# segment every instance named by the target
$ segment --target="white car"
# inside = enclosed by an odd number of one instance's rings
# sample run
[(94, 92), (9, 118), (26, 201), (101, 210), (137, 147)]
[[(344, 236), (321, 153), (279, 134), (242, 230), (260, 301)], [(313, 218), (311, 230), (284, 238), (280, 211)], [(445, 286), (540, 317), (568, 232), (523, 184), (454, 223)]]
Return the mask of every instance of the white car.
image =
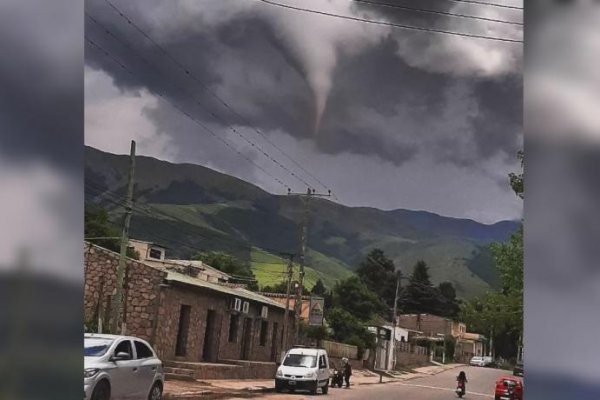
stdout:
[(113, 400), (138, 399), (161, 400), (164, 384), (164, 376), (162, 362), (157, 357), (151, 346), (145, 341), (136, 337), (101, 334), (85, 334), (84, 339), (84, 400)]
[(328, 355), (324, 349), (308, 348), (292, 348), (284, 356), (281, 364), (277, 370), (275, 380), (275, 388), (278, 393), (285, 389), (292, 391), (301, 390), (308, 390), (314, 395), (320, 387), (323, 394), (327, 394), (329, 386), (330, 369)]
[(479, 356), (474, 356), (476, 357), (472, 357), (469, 363), (472, 366), (485, 367), (492, 364), (493, 360), (492, 361), (492, 357), (484, 356), (485, 357)]

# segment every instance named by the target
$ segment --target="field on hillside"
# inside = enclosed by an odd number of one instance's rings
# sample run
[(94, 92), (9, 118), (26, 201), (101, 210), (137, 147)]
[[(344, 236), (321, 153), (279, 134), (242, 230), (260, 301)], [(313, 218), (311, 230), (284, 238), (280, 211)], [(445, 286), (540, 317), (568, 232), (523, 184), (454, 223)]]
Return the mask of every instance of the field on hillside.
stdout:
[[(261, 287), (269, 285), (274, 285), (286, 279), (287, 264), (287, 260), (257, 248), (253, 248), (251, 255), (251, 267)], [(338, 276), (331, 273), (324, 273), (309, 266), (305, 266), (304, 287), (311, 289), (319, 278), (322, 280), (327, 288), (332, 289), (336, 281), (351, 275), (350, 271), (344, 270), (338, 271)], [(326, 257), (317, 253), (318, 262), (324, 264), (331, 263)], [(293, 279), (298, 279), (299, 264), (295, 261)], [(312, 258), (314, 252), (309, 252)], [(329, 267), (333, 269), (338, 269), (335, 267)]]

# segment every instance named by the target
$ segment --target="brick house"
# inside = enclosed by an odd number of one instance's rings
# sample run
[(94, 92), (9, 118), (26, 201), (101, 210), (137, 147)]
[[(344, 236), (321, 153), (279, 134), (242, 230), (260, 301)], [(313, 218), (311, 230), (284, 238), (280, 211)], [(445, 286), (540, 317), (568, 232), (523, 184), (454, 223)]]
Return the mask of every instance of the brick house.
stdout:
[(483, 352), (483, 344), (486, 339), (481, 335), (467, 332), (466, 324), (439, 316), (428, 314), (402, 314), (398, 316), (398, 325), (404, 328), (416, 330), (422, 333), (415, 338), (425, 339), (438, 344), (444, 341), (440, 336), (452, 336), (456, 340), (455, 353), (454, 355), (455, 361), (466, 362), (474, 355), (481, 355)]
[[(127, 328), (127, 333), (147, 340), (152, 344), (161, 359), (166, 361), (215, 363), (230, 360), (241, 360), (274, 362), (281, 347), (285, 307), (274, 301), (237, 285), (214, 282), (204, 279), (203, 270), (192, 265), (151, 265), (145, 262), (127, 259), (126, 286), (126, 300), (124, 308), (124, 318)], [(115, 278), (119, 257), (117, 253), (86, 242), (84, 249), (85, 287), (84, 292), (85, 322), (96, 322), (99, 316), (110, 315), (110, 300), (115, 290)], [(289, 322), (293, 322), (293, 312), (289, 312)]]
[(454, 321), (450, 319), (430, 314), (402, 314), (398, 316), (398, 326), (422, 332), (426, 336), (436, 337), (437, 335), (441, 335), (457, 337), (462, 333), (466, 333), (466, 325), (463, 323)]

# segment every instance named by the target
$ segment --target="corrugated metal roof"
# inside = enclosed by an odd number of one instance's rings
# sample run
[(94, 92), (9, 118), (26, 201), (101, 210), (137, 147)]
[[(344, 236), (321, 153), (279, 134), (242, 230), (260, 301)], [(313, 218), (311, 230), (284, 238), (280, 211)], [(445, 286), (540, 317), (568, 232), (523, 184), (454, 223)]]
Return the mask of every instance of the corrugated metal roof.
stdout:
[(285, 310), (285, 306), (273, 300), (246, 289), (240, 288), (234, 288), (220, 285), (175, 272), (171, 271), (167, 271), (167, 275), (166, 279), (169, 281), (173, 281), (204, 288), (226, 294), (265, 304), (283, 309)]

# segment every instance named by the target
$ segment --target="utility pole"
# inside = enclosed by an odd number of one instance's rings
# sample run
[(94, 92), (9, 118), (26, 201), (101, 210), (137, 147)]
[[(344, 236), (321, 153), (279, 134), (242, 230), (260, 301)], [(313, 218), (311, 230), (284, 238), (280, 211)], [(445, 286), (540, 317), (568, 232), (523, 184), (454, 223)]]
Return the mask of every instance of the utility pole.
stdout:
[(396, 355), (396, 338), (397, 316), (397, 306), (399, 298), (399, 291), (401, 283), (401, 272), (399, 269), (397, 272), (397, 281), (395, 295), (393, 310), (393, 330), (392, 341), (393, 363), (394, 370), (396, 365), (397, 360)]
[(287, 351), (288, 331), (288, 319), (290, 303), (291, 288), (291, 284), (293, 273), (293, 259), (296, 254), (288, 253), (282, 253), (282, 255), (289, 257), (287, 273), (287, 278), (286, 301), (286, 305), (284, 313), (283, 332), (282, 351)]
[(288, 195), (292, 195), (301, 196), (304, 201), (304, 213), (302, 221), (301, 238), (300, 267), (299, 265), (299, 287), (296, 296), (295, 309), (296, 313), (294, 338), (297, 341), (299, 333), (300, 319), (302, 303), (302, 297), (303, 281), (305, 273), (304, 269), (306, 260), (306, 256), (308, 235), (309, 213), (309, 199), (312, 197), (331, 197), (331, 192), (329, 189), (328, 194), (322, 194), (316, 193), (315, 189), (308, 188), (306, 193), (292, 193), (290, 189), (288, 189)]
[(130, 158), (127, 189), (125, 204), (125, 210), (124, 223), (121, 238), (119, 263), (117, 268), (116, 285), (116, 292), (112, 302), (113, 317), (112, 326), (112, 332), (117, 333), (120, 325), (121, 330), (120, 334), (126, 334), (126, 317), (121, 315), (123, 307), (125, 301), (124, 296), (124, 282), (126, 262), (126, 255), (129, 237), (129, 230), (133, 206), (134, 168), (135, 170), (135, 151), (136, 143), (132, 139), (131, 143)]

